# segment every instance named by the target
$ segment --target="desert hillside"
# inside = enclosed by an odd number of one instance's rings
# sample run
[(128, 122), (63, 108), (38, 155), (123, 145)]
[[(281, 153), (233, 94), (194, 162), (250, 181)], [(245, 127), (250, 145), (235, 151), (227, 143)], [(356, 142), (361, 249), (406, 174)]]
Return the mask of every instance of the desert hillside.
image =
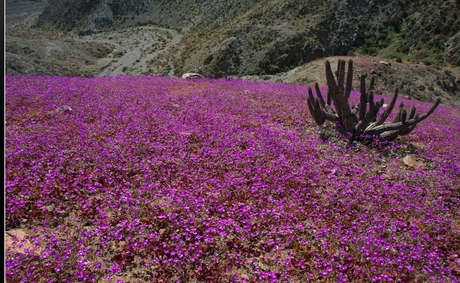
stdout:
[(324, 1), (310, 0), (306, 1), (290, 0), (201, 1), (194, 0), (180, 1), (102, 0), (89, 2), (81, 0), (75, 1), (50, 0), (49, 4), (37, 21), (38, 27), (49, 27), (86, 34), (107, 29), (113, 29), (136, 25), (155, 24), (183, 30), (188, 35), (181, 54), (180, 66), (187, 69), (201, 66), (208, 76), (216, 76), (221, 72), (229, 75), (258, 74), (262, 73), (271, 74), (287, 70), (317, 58), (334, 55), (366, 54), (397, 58), (401, 57), (430, 64), (460, 64), (459, 43), (460, 10), (458, 1), (446, 0), (428, 1), (424, 0), (410, 1), (405, 0), (389, 1), (342, 1), (334, 0)]

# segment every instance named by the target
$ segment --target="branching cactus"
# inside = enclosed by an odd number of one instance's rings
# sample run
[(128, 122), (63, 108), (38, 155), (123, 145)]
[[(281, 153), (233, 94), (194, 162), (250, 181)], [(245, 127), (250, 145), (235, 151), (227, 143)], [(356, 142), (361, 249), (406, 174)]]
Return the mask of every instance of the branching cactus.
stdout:
[(374, 101), (374, 95), (372, 90), (374, 85), (374, 77), (372, 77), (368, 88), (366, 88), (366, 76), (361, 74), (360, 81), (360, 101), (357, 106), (350, 106), (349, 101), (349, 97), (352, 89), (353, 69), (353, 60), (348, 61), (348, 68), (346, 71), (346, 62), (343, 60), (339, 60), (336, 74), (332, 73), (330, 62), (326, 60), (326, 74), (328, 89), (326, 102), (323, 98), (318, 84), (315, 84), (316, 97), (314, 97), (312, 89), (308, 88), (308, 106), (311, 114), (317, 124), (322, 125), (327, 120), (335, 122), (341, 130), (346, 132), (349, 139), (352, 140), (363, 137), (370, 137), (390, 141), (395, 139), (399, 136), (407, 135), (415, 128), (417, 124), (430, 116), (435, 110), (440, 103), (440, 99), (437, 99), (433, 106), (425, 113), (420, 115), (416, 113), (416, 108), (413, 106), (409, 114), (401, 102), (397, 114), (391, 122), (385, 123), (396, 103), (398, 95), (398, 88), (395, 92), (390, 103), (382, 114), (378, 117), (379, 112), (384, 106), (384, 100)]

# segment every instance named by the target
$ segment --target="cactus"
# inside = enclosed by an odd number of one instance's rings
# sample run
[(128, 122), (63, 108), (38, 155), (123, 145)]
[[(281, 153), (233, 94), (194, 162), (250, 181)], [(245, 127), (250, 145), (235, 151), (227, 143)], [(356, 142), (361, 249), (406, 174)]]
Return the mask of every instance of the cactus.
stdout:
[(349, 133), (348, 137), (351, 141), (363, 137), (379, 138), (382, 140), (393, 140), (400, 136), (406, 135), (413, 131), (417, 124), (430, 116), (435, 110), (440, 103), (439, 97), (429, 111), (421, 115), (416, 114), (416, 109), (414, 106), (408, 114), (402, 102), (396, 116), (390, 123), (385, 123), (396, 103), (398, 95), (398, 90), (397, 88), (391, 102), (379, 118), (378, 113), (384, 104), (384, 99), (375, 102), (373, 93), (374, 83), (374, 77), (372, 77), (368, 88), (366, 88), (366, 76), (361, 74), (360, 81), (360, 103), (356, 106), (350, 106), (348, 100), (352, 89), (353, 69), (353, 61), (349, 60), (347, 73), (346, 70), (346, 62), (343, 60), (339, 60), (337, 70), (334, 77), (331, 67), (330, 62), (326, 60), (326, 75), (328, 88), (327, 97), (327, 101), (324, 100), (317, 82), (315, 85), (316, 97), (314, 97), (312, 88), (308, 88), (308, 108), (316, 123), (322, 125), (326, 120), (331, 121), (336, 123), (341, 131)]

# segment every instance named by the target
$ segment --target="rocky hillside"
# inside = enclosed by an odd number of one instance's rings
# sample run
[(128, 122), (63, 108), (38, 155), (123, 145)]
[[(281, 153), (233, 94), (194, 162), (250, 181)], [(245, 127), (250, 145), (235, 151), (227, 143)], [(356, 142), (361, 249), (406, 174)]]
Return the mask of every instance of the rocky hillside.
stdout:
[(237, 15), (251, 9), (259, 0), (189, 0), (185, 1), (179, 0), (162, 1), (158, 0), (87, 0), (51, 0), (49, 5), (40, 17), (37, 26), (54, 27), (60, 29), (77, 31), (81, 34), (86, 34), (105, 29), (125, 27), (135, 25), (155, 24), (174, 27), (187, 30), (191, 28), (215, 26), (224, 26)]
[(200, 68), (207, 76), (272, 74), (284, 71), (324, 56), (353, 54), (378, 55), (386, 58), (403, 59), (439, 65), (448, 64), (460, 66), (460, 7), (459, 0), (419, 0), (415, 1), (401, 0), (365, 1), (313, 0), (246, 0), (242, 1), (180, 0), (165, 1), (155, 0), (148, 1), (142, 0), (50, 0), (50, 4), (40, 16), (37, 26), (50, 27), (86, 34), (101, 30), (141, 24), (157, 24), (176, 28), (183, 31), (185, 35), (176, 70), (183, 71)]
[(459, 65), (460, 51), (459, 31), (460, 23), (460, 12), (458, 3), (451, 1), (394, 1), (282, 1), (272, 0), (259, 3), (258, 7), (239, 17), (234, 21), (218, 29), (204, 32), (198, 31), (190, 36), (191, 43), (182, 59), (186, 70), (199, 65), (210, 75), (222, 73), (231, 74), (272, 74), (287, 70), (317, 58), (334, 55), (370, 55), (396, 59), (406, 59), (427, 64), (446, 64)]

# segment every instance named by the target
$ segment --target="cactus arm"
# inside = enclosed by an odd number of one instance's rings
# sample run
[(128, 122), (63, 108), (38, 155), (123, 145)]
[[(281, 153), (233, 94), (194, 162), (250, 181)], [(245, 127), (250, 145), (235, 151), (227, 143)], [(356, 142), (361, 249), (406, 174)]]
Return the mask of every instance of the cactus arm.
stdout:
[(404, 136), (404, 135), (408, 135), (410, 133), (415, 129), (416, 125), (415, 123), (413, 126), (411, 126), (404, 130), (400, 130), (399, 133), (399, 135)]
[(375, 122), (377, 120), (377, 116), (384, 103), (383, 97), (380, 101), (375, 104), (375, 108), (374, 113), (375, 111), (375, 117), (373, 121), (371, 122)]
[(346, 65), (344, 60), (339, 60), (338, 65), (338, 70), (337, 83), (340, 95), (344, 95), (344, 90), (345, 90), (344, 86), (345, 80), (345, 65)]
[(374, 95), (372, 91), (369, 94), (368, 98), (369, 106), (369, 122), (373, 121), (374, 120), (376, 115), (375, 110)]
[(364, 131), (364, 130), (368, 124), (369, 123), (367, 123), (363, 120), (362, 120), (358, 122), (355, 128), (355, 131), (353, 135), (353, 139), (360, 136)]
[(367, 134), (372, 135), (379, 135), (385, 132), (393, 131), (394, 130), (398, 130), (404, 126), (405, 125), (401, 122), (393, 122), (395, 123), (390, 123), (382, 125), (376, 127), (371, 130), (365, 131)]
[(392, 121), (391, 123), (395, 123), (400, 121), (401, 115), (401, 113), (404, 108), (404, 103), (400, 103), (397, 114), (396, 115)]
[(348, 65), (348, 70), (346, 83), (345, 92), (345, 99), (349, 99), (352, 87), (353, 73), (353, 61), (351, 60), (349, 60)]
[(341, 123), (341, 127), (348, 132), (354, 132), (354, 123), (355, 117), (352, 113), (347, 99), (345, 99), (343, 85), (345, 73), (345, 63), (343, 60), (339, 63), (338, 78), (339, 85), (337, 85), (337, 82), (334, 78), (330, 65), (330, 63), (326, 60), (326, 75), (329, 89), (331, 90), (331, 95), (334, 102), (335, 109)]
[(331, 96), (331, 92), (329, 89), (327, 92), (327, 105), (329, 105), (330, 106), (332, 102), (331, 100), (332, 100)]
[(317, 123), (321, 125), (322, 124), (325, 122), (325, 117), (324, 113), (320, 108), (320, 103), (318, 99), (315, 99), (314, 104), (314, 108), (317, 109), (318, 109), (315, 119), (317, 122)]
[(383, 124), (386, 120), (395, 106), (398, 95), (399, 90), (397, 89), (396, 89), (391, 101), (387, 108), (377, 121), (370, 126), (370, 128), (372, 128)]
[(336, 91), (338, 87), (332, 71), (331, 66), (329, 61), (326, 61), (325, 65), (326, 67), (326, 76), (327, 84), (330, 90), (334, 92)]
[[(398, 114), (398, 122), (381, 125), (374, 128), (370, 130), (365, 132), (370, 135), (380, 135), (385, 132), (390, 131), (397, 130), (403, 132), (407, 131), (407, 129), (411, 128), (411, 132), (416, 125), (430, 116), (435, 110), (440, 103), (440, 99), (437, 99), (435, 103), (429, 110), (429, 111), (419, 116), (413, 118), (406, 121), (407, 113), (402, 107)], [(413, 110), (409, 117), (416, 114), (412, 114)]]
[(358, 113), (359, 107), (355, 106), (351, 108), (353, 109), (351, 111), (353, 115), (359, 114)]
[(324, 112), (324, 115), (326, 119), (333, 122), (338, 121), (339, 121), (339, 119), (336, 115), (326, 112)]
[(367, 101), (367, 95), (365, 85), (365, 80), (366, 76), (365, 75), (361, 75), (360, 80), (360, 93), (361, 91), (360, 99), (359, 118), (359, 120), (363, 120), (364, 119), (366, 115)]
[(325, 106), (326, 112), (331, 113), (329, 114), (335, 115), (337, 116), (336, 112), (330, 107), (331, 106), (326, 104)]
[(318, 125), (322, 125), (325, 121), (325, 119), (323, 111), (320, 109), (319, 104), (320, 104), (318, 99), (314, 99), (312, 94), (310, 98), (310, 90), (312, 89), (309, 89), (309, 97), (307, 100), (309, 110), (315, 121)]
[(373, 76), (372, 76), (370, 81), (369, 86), (367, 90), (369, 91), (374, 90), (375, 81), (375, 77)]
[(318, 83), (315, 83), (315, 86), (316, 94), (320, 101), (320, 105), (324, 108), (325, 106), (325, 102), (322, 95), (320, 90), (319, 85)]
[(439, 105), (442, 99), (438, 98), (429, 110), (425, 113), (419, 116), (417, 120), (417, 123), (424, 120), (430, 116), (435, 110)]
[(319, 98), (314, 98), (312, 89), (310, 88), (309, 87), (308, 93), (308, 97), (307, 101), (309, 110), (314, 119), (317, 124), (322, 125), (325, 121), (326, 119), (330, 121), (338, 121), (338, 117), (332, 113), (325, 111), (321, 108), (321, 103)]
[[(331, 103), (330, 98), (329, 91), (328, 94), (328, 100), (327, 105), (325, 102), (323, 97), (318, 83), (315, 83), (315, 90), (318, 98), (320, 102), (321, 108), (322, 106), (325, 110), (327, 114), (328, 113), (332, 115), (333, 115), (337, 114), (335, 112), (330, 106)], [(336, 120), (338, 119), (334, 119), (334, 121)], [(332, 118), (331, 116), (330, 118)], [(330, 120), (329, 118), (328, 120)]]
[[(334, 104), (335, 111), (337, 112), (338, 117), (342, 117), (342, 109), (341, 105), (340, 105), (336, 94), (338, 93), (338, 88), (337, 83), (334, 77), (329, 61), (326, 61), (326, 76), (328, 88), (328, 94), (332, 100)], [(329, 101), (329, 96), (328, 98), (328, 103)]]
[[(399, 134), (403, 136), (405, 135), (408, 135), (410, 133), (415, 129), (416, 125), (415, 123), (413, 126), (410, 126), (406, 129), (401, 130), (400, 129)], [(419, 117), (419, 115), (414, 116), (416, 115), (415, 114), (416, 109), (417, 108), (413, 107), (410, 114), (409, 119), (418, 119)]]
[(398, 130), (395, 130), (391, 131), (385, 132), (380, 135), (379, 135), (381, 140), (390, 141), (396, 139), (399, 134), (399, 132)]
[(414, 107), (416, 106), (412, 107), (409, 117), (409, 119), (413, 119), (415, 117), (416, 111), (416, 107)]

